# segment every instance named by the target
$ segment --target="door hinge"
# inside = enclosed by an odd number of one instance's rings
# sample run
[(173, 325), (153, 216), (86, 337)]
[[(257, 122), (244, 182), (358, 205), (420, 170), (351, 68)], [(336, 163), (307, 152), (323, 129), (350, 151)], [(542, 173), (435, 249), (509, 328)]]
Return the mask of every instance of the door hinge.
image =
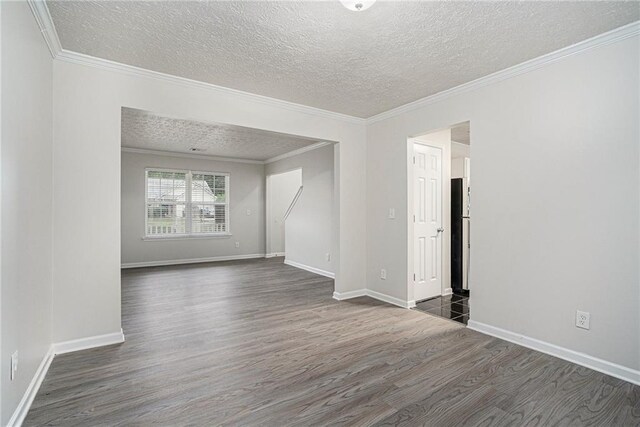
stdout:
[(415, 224), (415, 213), (413, 216), (413, 221)]
[(416, 162), (416, 159), (414, 155), (413, 157), (413, 164), (417, 163)]
[(413, 277), (414, 283), (416, 279), (416, 276), (414, 272)]

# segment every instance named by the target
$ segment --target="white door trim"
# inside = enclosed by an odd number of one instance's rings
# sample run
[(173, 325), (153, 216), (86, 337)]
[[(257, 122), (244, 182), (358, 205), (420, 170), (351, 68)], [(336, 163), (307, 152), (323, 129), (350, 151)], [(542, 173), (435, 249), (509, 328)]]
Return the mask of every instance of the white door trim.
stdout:
[(414, 233), (413, 220), (414, 193), (413, 182), (413, 144), (417, 143), (442, 149), (442, 186), (443, 225), (444, 231), (442, 235), (442, 295), (451, 294), (450, 260), (451, 218), (450, 196), (451, 188), (451, 156), (450, 129), (436, 131), (420, 137), (408, 137), (407, 142), (407, 224), (407, 301), (415, 300), (413, 275), (414, 269), (414, 246), (413, 237)]

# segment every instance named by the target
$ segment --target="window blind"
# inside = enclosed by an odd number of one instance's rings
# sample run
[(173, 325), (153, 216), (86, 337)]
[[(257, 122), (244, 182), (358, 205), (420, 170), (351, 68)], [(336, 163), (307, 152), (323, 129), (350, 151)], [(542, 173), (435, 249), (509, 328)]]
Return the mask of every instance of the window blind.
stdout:
[(223, 234), (229, 232), (229, 206), (228, 202), (229, 176), (225, 174), (202, 172), (146, 169), (146, 237), (153, 237), (179, 235), (192, 235)]

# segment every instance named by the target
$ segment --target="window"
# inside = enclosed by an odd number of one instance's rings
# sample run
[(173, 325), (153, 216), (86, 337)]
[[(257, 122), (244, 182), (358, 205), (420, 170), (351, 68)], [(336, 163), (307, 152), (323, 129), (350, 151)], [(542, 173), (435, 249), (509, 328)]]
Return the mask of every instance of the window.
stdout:
[(229, 174), (213, 173), (178, 170), (166, 170), (146, 169), (146, 237), (190, 236), (229, 234), (229, 200), (228, 196), (229, 184)]

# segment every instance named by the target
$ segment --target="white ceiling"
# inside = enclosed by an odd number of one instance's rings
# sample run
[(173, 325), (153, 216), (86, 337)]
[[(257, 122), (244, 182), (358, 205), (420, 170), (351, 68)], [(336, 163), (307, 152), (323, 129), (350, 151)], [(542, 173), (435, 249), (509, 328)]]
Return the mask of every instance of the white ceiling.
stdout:
[[(245, 127), (215, 123), (207, 123), (190, 120), (171, 118), (140, 110), (122, 107), (121, 146), (132, 148), (235, 158), (262, 161), (302, 148), (318, 143), (318, 140)], [(190, 150), (196, 148), (196, 153)]]
[(451, 139), (452, 141), (468, 145), (470, 145), (470, 122), (465, 122), (461, 124), (451, 128)]
[(62, 45), (65, 49), (148, 69), (360, 117), (367, 117), (459, 85), (640, 19), (639, 2), (578, 1), (574, 2), (498, 1), (494, 2), (380, 1), (364, 12), (351, 12), (336, 1), (200, 1), (51, 1), (47, 2)]

